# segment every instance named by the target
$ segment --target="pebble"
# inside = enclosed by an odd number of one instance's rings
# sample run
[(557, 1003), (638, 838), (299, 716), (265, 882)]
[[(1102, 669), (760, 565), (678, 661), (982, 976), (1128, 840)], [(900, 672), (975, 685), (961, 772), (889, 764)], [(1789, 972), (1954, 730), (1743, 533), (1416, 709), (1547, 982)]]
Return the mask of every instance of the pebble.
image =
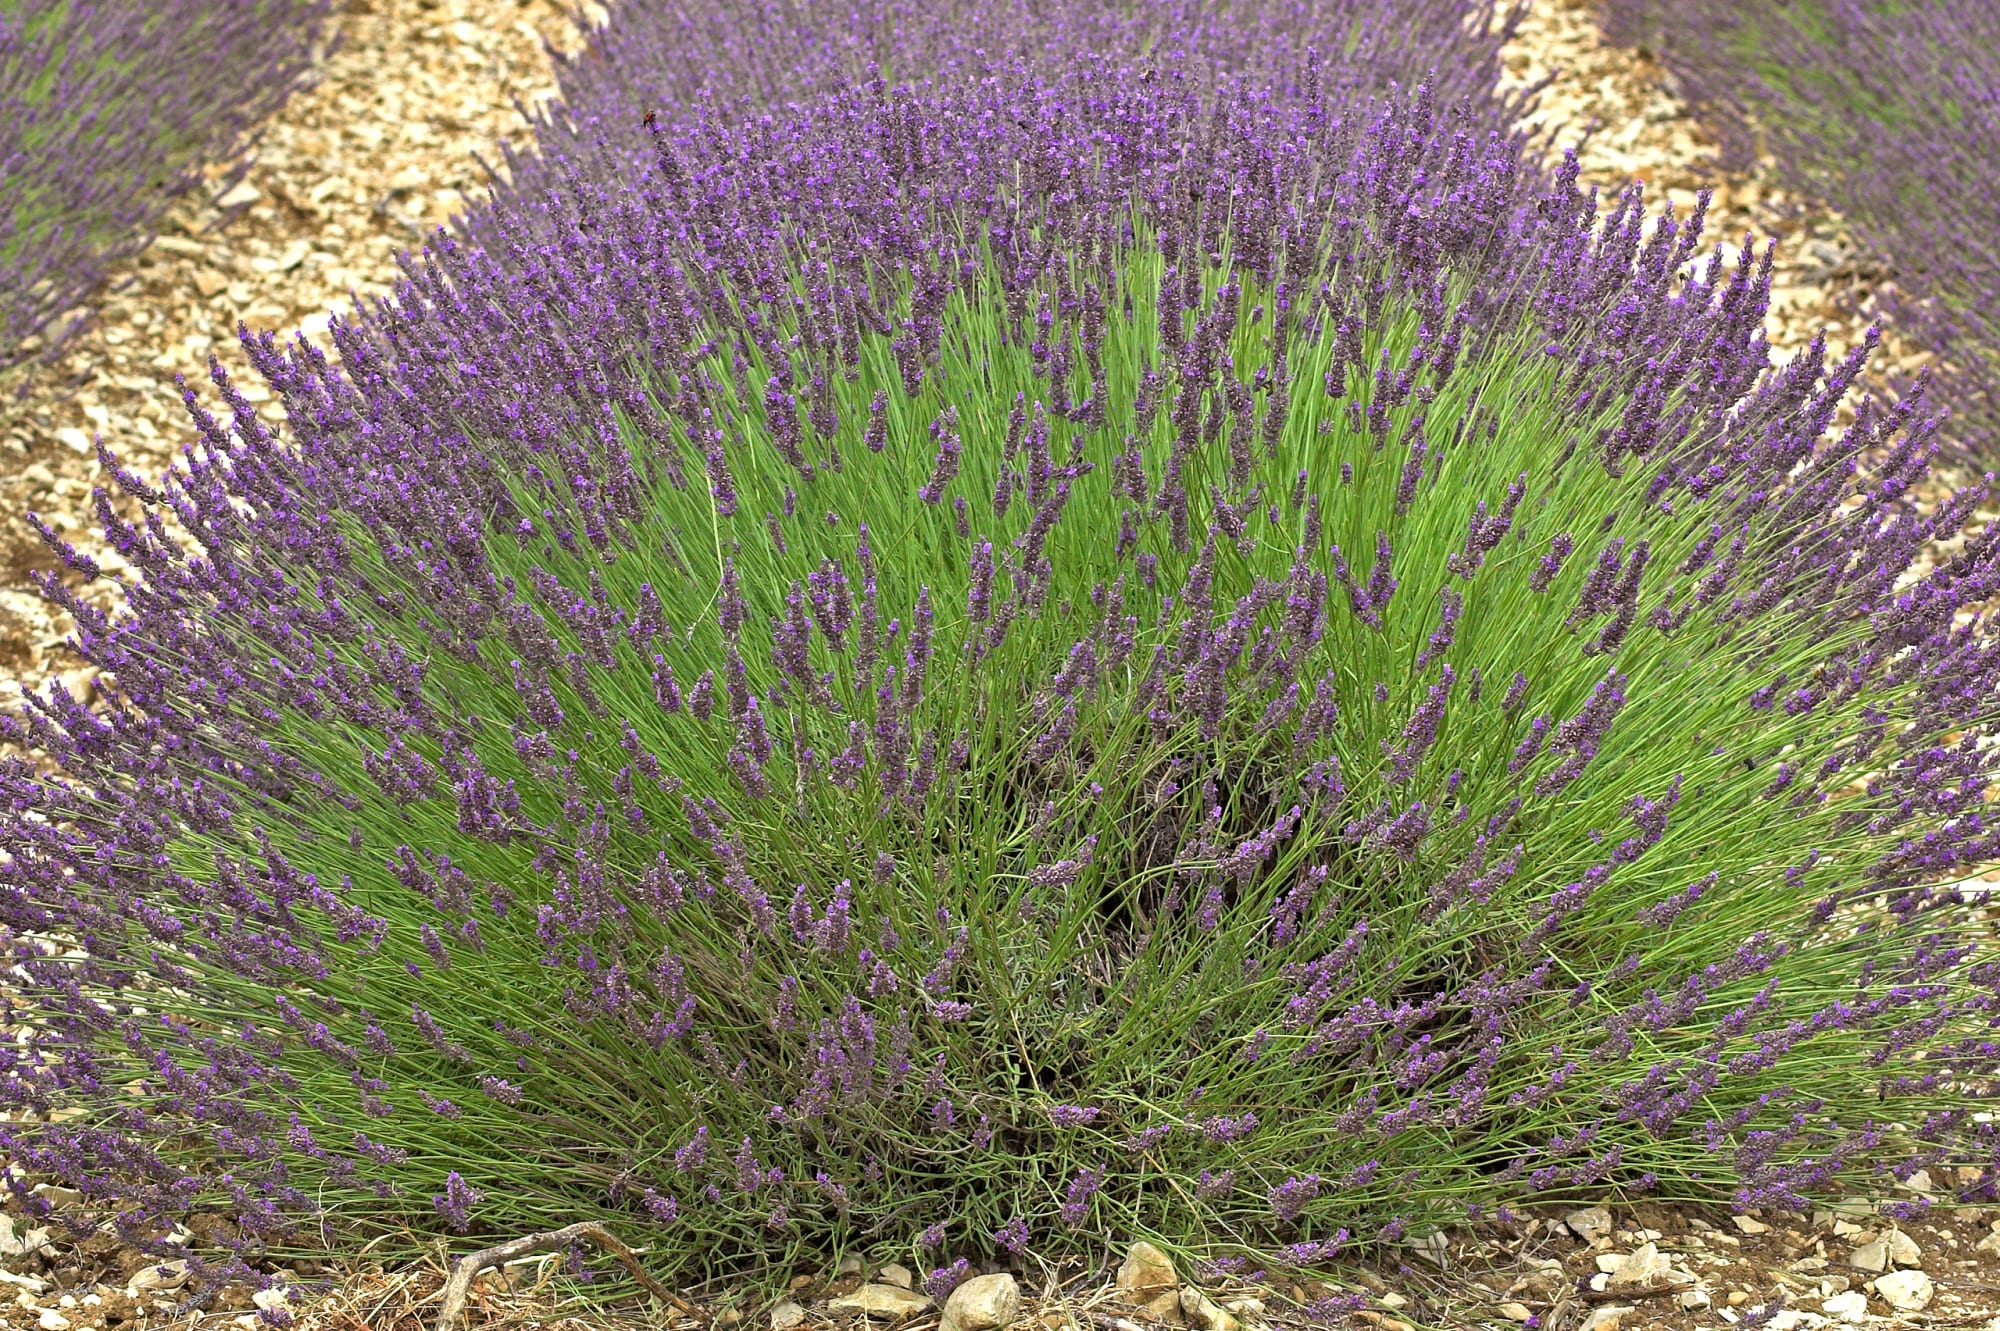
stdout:
[(1145, 1303), (1161, 1292), (1176, 1289), (1178, 1278), (1171, 1260), (1161, 1249), (1147, 1241), (1141, 1240), (1131, 1244), (1116, 1276), (1118, 1291), (1134, 1301)]
[(1874, 1283), (1877, 1294), (1892, 1307), (1901, 1312), (1921, 1311), (1929, 1305), (1935, 1295), (1935, 1287), (1930, 1277), (1920, 1270), (1900, 1270), (1881, 1277)]
[(1916, 1267), (1922, 1264), (1921, 1247), (1900, 1231), (1891, 1230), (1871, 1241), (1855, 1247), (1850, 1254), (1849, 1263), (1859, 1269), (1878, 1273), (1886, 1271), (1892, 1266)]
[(1608, 1234), (1613, 1223), (1608, 1209), (1600, 1206), (1568, 1212), (1563, 1218), (1564, 1224), (1581, 1239), (1589, 1241), (1603, 1234)]
[(1742, 1234), (1755, 1236), (1770, 1232), (1770, 1227), (1752, 1217), (1744, 1215), (1736, 1215), (1731, 1217), (1733, 1224)]
[(881, 1267), (876, 1274), (876, 1280), (881, 1283), (895, 1286), (905, 1290), (912, 1289), (914, 1284), (914, 1274), (905, 1266), (893, 1263)]
[(1501, 1317), (1511, 1321), (1525, 1323), (1535, 1316), (1528, 1307), (1518, 1302), (1508, 1302), (1500, 1305), (1497, 1311)]
[(186, 1283), (191, 1274), (185, 1261), (172, 1261), (144, 1267), (134, 1272), (128, 1279), (127, 1290), (135, 1296), (153, 1291), (177, 1289)]
[(933, 1300), (927, 1295), (892, 1285), (869, 1283), (850, 1294), (830, 1300), (828, 1310), (837, 1314), (857, 1314), (888, 1320), (900, 1320), (924, 1311), (932, 1306)]
[(1202, 1291), (1194, 1289), (1185, 1289), (1181, 1291), (1180, 1302), (1182, 1311), (1194, 1325), (1208, 1331), (1240, 1331), (1241, 1323), (1235, 1316), (1218, 1304)]
[(1822, 1301), (1822, 1311), (1845, 1322), (1859, 1323), (1867, 1317), (1867, 1297), (1859, 1291), (1850, 1291), (1835, 1295)]
[(771, 1331), (788, 1331), (804, 1322), (806, 1315), (804, 1308), (798, 1303), (787, 1298), (775, 1304), (770, 1311), (770, 1321)]
[(1010, 1326), (1021, 1312), (1021, 1293), (1013, 1274), (1002, 1272), (972, 1278), (960, 1284), (947, 1299), (941, 1321), (940, 1331), (993, 1331)]
[[(1692, 1274), (1674, 1269), (1670, 1256), (1660, 1252), (1654, 1243), (1648, 1242), (1629, 1255), (1619, 1258), (1609, 1270), (1608, 1290), (1613, 1293), (1629, 1294), (1655, 1291), (1677, 1283), (1692, 1283)], [(1599, 1265), (1603, 1265), (1605, 1258), (1599, 1257)]]

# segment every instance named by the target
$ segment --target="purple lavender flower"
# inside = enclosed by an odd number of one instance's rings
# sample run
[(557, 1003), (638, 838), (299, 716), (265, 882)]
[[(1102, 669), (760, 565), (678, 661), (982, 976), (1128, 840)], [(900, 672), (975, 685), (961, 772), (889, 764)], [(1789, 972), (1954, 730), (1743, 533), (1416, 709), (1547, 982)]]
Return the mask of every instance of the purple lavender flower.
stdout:
[(471, 1229), (471, 1209), (484, 1201), (483, 1193), (469, 1185), (455, 1170), (447, 1175), (445, 1192), (431, 1196), (432, 1208), (454, 1232), (465, 1233)]

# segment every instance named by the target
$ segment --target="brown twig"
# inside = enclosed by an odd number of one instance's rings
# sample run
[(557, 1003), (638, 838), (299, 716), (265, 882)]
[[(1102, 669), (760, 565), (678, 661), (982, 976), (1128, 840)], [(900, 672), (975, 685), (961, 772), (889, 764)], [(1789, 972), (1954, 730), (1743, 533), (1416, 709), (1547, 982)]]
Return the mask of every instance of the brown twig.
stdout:
[(597, 1222), (582, 1222), (559, 1230), (528, 1235), (469, 1254), (456, 1263), (445, 1286), (436, 1331), (459, 1331), (473, 1280), (484, 1271), (533, 1253), (565, 1250), (587, 1239), (619, 1261), (639, 1284), (663, 1303), (673, 1304), (673, 1295), (645, 1270), (634, 1253)]

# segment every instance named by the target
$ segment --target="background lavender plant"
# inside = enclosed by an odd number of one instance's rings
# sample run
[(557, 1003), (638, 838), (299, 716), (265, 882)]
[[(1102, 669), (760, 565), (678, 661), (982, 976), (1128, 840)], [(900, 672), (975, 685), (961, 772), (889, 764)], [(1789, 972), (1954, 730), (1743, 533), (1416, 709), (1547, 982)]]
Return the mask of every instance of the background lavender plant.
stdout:
[(1767, 365), (1764, 262), (1689, 268), (1700, 226), (1578, 194), (1573, 165), (1540, 182), (1509, 137), (1424, 92), (1333, 95), (1309, 52), (1296, 82), (1100, 56), (990, 58), (946, 78), (846, 83), (768, 113), (663, 115), (643, 170), (569, 159), (412, 263), (395, 301), (334, 330), (343, 364), (263, 336), (247, 345), (288, 410), (280, 435), (233, 390), (162, 489), (120, 473), (148, 518), (102, 517), (135, 574), (115, 621), (47, 579), (116, 699), (98, 715), (57, 690), (5, 733), (47, 759), (7, 764), (0, 915), (30, 1038), (7, 1051), (0, 1146), (82, 1194), (68, 1219), (152, 1244), (191, 1211), (223, 1250), (617, 1220), (682, 1268), (914, 1239), (947, 1280), (957, 1257), (1142, 1233), (1304, 1265), (1499, 1198), (1638, 1190), (1784, 1207), (1883, 1169), (1971, 1163), (1991, 1194), (1994, 967), (1973, 954), (1966, 896), (1936, 883), (1995, 853), (1985, 816), (1996, 661), (1981, 628), (2000, 548), (1984, 531), (1920, 575), (1913, 555), (1959, 530), (1980, 492), (1921, 517), (1902, 501), (1937, 445), (1922, 403), (1862, 404), (1844, 435), (1826, 434), (1862, 363)]
[(327, 0), (169, 0), (161, 4), (125, 0), (0, 0), (0, 275), (0, 369), (60, 343), (74, 328), (57, 322), (103, 280), (108, 268), (145, 246), (174, 195), (197, 185), (199, 168), (239, 150), (256, 125), (279, 107), (305, 74), (328, 11)]
[(1024, 59), (1063, 69), (1078, 55), (1159, 64), (1209, 87), (1215, 79), (1254, 71), (1268, 95), (1285, 102), (1302, 97), (1308, 80), (1333, 104), (1419, 83), (1486, 129), (1509, 132), (1538, 88), (1499, 89), (1498, 54), (1525, 12), (1525, 5), (1483, 0), (1290, 0), (1275, 4), (1220, 0), (1176, 0), (1132, 6), (1120, 0), (1066, 0), (1059, 4), (877, 1), (835, 5), (806, 0), (707, 0), (691, 5), (622, 4), (573, 54), (554, 56), (561, 97), (538, 113), (533, 152), (517, 158), (505, 144), (507, 170), (493, 182), (505, 198), (517, 187), (530, 195), (579, 162), (609, 176), (651, 163), (655, 148), (643, 127), (649, 118), (686, 126), (763, 111), (871, 80), (968, 77), (992, 57)]
[(1655, 0), (1606, 0), (1607, 33), (1614, 40), (1655, 50), (1722, 136), (1725, 167), (1745, 166), (1760, 149), (1772, 153), (1787, 184), (1840, 210), (1887, 268), (1893, 287), (1882, 293), (1881, 308), (1916, 344), (1933, 349), (1942, 364), (1936, 400), (1951, 408), (1950, 437), (1983, 462), (2000, 456), (2000, 198), (1991, 181), (1994, 144), (2000, 141), (2000, 13), (1991, 6), (1873, 0), (1815, 0), (1811, 3), (1659, 3)]

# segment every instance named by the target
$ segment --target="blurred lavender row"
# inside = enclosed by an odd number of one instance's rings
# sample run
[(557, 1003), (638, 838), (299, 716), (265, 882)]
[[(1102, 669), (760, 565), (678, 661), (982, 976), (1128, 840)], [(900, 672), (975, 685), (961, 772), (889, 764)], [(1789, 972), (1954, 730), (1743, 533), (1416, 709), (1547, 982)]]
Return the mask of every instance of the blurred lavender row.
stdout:
[(0, 0), (0, 368), (58, 345), (80, 324), (70, 315), (118, 262), (144, 248), (171, 200), (200, 183), (200, 168), (241, 150), (258, 124), (278, 108), (306, 75), (330, 10), (329, 0)]
[(1890, 6), (1879, 0), (1604, 0), (1606, 35), (1619, 44), (1645, 47), (1659, 56), (1722, 137), (1724, 167), (1743, 168), (1760, 152), (1770, 153), (1788, 184), (1836, 208), (1889, 267), (1892, 285), (1879, 296), (1885, 313), (1913, 340), (1935, 353), (1942, 366), (1940, 401), (1953, 412), (1947, 434), (1970, 455), (1989, 464), (2000, 455), (2000, 198), (1992, 173), (2000, 148), (2000, 6), (1920, 0)]
[(1498, 55), (1527, 9), (1490, 0), (1167, 0), (1137, 6), (1117, 0), (1084, 0), (1052, 6), (1024, 0), (860, 0), (848, 5), (805, 0), (696, 0), (674, 5), (626, 0), (574, 55), (556, 57), (560, 100), (538, 118), (535, 158), (507, 157), (509, 190), (524, 198), (565, 173), (560, 163), (588, 160), (600, 178), (623, 168), (650, 168), (657, 149), (642, 125), (649, 115), (680, 125), (736, 119), (742, 110), (793, 105), (857, 82), (935, 79), (943, 86), (970, 82), (991, 59), (1022, 59), (1055, 70), (1084, 55), (1179, 70), (1212, 89), (1222, 77), (1251, 75), (1281, 103), (1300, 101), (1309, 79), (1320, 80), (1329, 103), (1349, 105), (1392, 88), (1428, 84), (1439, 104), (1453, 107), (1485, 129), (1511, 132), (1538, 88), (1500, 90)]

